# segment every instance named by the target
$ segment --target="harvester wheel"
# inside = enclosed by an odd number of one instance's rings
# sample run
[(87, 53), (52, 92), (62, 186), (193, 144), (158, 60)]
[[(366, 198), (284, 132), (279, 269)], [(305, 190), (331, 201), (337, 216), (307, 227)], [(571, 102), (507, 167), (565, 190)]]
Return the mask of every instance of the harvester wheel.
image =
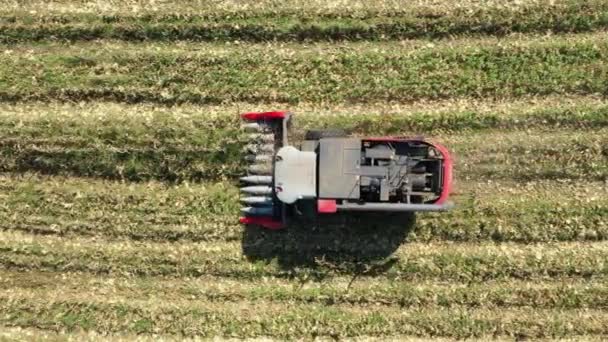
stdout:
[(348, 135), (347, 134), (344, 130), (340, 129), (329, 129), (325, 130), (308, 130), (305, 135), (305, 140), (318, 140), (324, 138), (338, 138), (345, 137)]

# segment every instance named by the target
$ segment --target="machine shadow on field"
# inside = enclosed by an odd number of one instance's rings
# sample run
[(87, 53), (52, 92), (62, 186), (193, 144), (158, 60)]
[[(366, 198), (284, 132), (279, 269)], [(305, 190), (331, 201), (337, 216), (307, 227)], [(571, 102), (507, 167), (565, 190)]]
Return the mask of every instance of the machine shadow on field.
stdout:
[[(289, 225), (286, 229), (274, 231), (255, 226), (248, 226), (244, 228), (242, 244), (243, 254), (251, 261), (265, 261), (269, 262), (276, 260), (281, 268), (288, 270), (304, 267), (315, 269), (320, 266), (327, 266), (336, 268), (343, 272), (357, 272), (359, 266), (372, 264), (390, 257), (405, 241), (407, 237), (414, 227), (416, 218), (414, 213), (402, 213), (398, 214), (382, 213), (350, 213), (319, 216), (315, 222), (300, 222)], [(391, 259), (384, 264), (387, 271), (392, 265)]]

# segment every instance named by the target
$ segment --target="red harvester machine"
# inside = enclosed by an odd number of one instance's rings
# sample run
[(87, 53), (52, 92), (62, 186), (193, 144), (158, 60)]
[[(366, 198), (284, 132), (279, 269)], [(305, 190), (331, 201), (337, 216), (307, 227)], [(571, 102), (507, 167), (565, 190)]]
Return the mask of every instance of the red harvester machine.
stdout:
[(349, 137), (343, 130), (312, 130), (307, 132), (298, 149), (288, 141), (291, 112), (273, 112), (247, 113), (240, 115), (245, 122), (242, 128), (251, 133), (250, 142), (247, 147), (248, 175), (241, 178), (243, 196), (240, 201), (245, 205), (240, 222), (244, 224), (259, 225), (269, 229), (282, 229), (288, 221), (302, 215), (331, 214), (341, 211), (396, 212), (445, 211), (454, 206), (448, 201), (452, 180), (452, 158), (444, 146), (418, 138), (394, 137)]

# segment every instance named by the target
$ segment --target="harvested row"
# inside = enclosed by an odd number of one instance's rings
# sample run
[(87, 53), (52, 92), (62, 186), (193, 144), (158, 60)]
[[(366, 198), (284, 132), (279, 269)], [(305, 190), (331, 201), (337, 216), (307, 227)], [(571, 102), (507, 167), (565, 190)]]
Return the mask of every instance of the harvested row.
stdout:
[(239, 207), (237, 187), (228, 183), (202, 184), (172, 186), (155, 182), (136, 184), (58, 177), (25, 176), (21, 177), (0, 177), (0, 194), (2, 202), (0, 209), (0, 227), (4, 230), (17, 230), (46, 235), (56, 235), (68, 237), (72, 235), (95, 236), (120, 239), (164, 241), (182, 240), (191, 241), (236, 240), (241, 236), (237, 220)]
[[(80, 331), (52, 331), (29, 327), (5, 327), (0, 333), (0, 337), (10, 340), (24, 340), (28, 339), (45, 340), (62, 340), (76, 339), (82, 341), (105, 341), (109, 339), (119, 342), (127, 342), (135, 340), (142, 342), (152, 341), (156, 341), (161, 338), (165, 341), (182, 341), (184, 337), (177, 337), (173, 335), (152, 334), (150, 335), (131, 333), (102, 333), (94, 331), (78, 330)], [(426, 339), (404, 335), (392, 335), (383, 337), (369, 336), (364, 336), (350, 337), (353, 341), (402, 341), (417, 342)], [(574, 337), (568, 339), (575, 341), (603, 341), (603, 335), (581, 335)], [(442, 338), (435, 337), (434, 339), (438, 340)]]
[(488, 180), (499, 179), (521, 181), (525, 181), (549, 179), (581, 179), (603, 181), (607, 179), (608, 173), (608, 149), (605, 145), (608, 141), (608, 130), (601, 129), (596, 131), (535, 131), (531, 130), (514, 132), (506, 132), (499, 134), (495, 131), (484, 132), (479, 134), (445, 136), (442, 140), (450, 146), (457, 160), (456, 171), (460, 173), (463, 179), (477, 179)]
[[(381, 264), (362, 265), (348, 260), (349, 251), (344, 248), (339, 251), (339, 258), (325, 258), (327, 254), (319, 255), (314, 268), (291, 268), (297, 263), (312, 261), (300, 259), (304, 247), (311, 253), (316, 253), (316, 246), (306, 246), (304, 242), (293, 245), (270, 245), (265, 251), (273, 254), (278, 263), (260, 261), (252, 263), (245, 262), (239, 244), (233, 242), (208, 244), (189, 243), (185, 244), (120, 241), (114, 242), (84, 238), (74, 238), (67, 240), (51, 236), (34, 236), (13, 232), (0, 232), (0, 267), (8, 270), (70, 272), (85, 272), (95, 274), (186, 277), (214, 276), (236, 279), (257, 279), (261, 277), (303, 277), (311, 275), (322, 278), (337, 274), (349, 274), (358, 273), (364, 276), (383, 276), (403, 280), (433, 280), (483, 282), (490, 280), (525, 279), (563, 279), (573, 277), (596, 278), (608, 275), (608, 266), (604, 261), (608, 255), (608, 246), (607, 242), (581, 243), (556, 243), (540, 245), (502, 244), (491, 244), (409, 243), (399, 247), (393, 259)], [(351, 256), (378, 252), (381, 247), (369, 246), (367, 250), (350, 251)], [(242, 248), (247, 256), (248, 243), (259, 243), (244, 240)]]
[(450, 1), (428, 6), (406, 3), (404, 7), (394, 6), (380, 8), (353, 6), (328, 7), (300, 6), (288, 3), (269, 11), (267, 7), (262, 11), (245, 6), (240, 10), (211, 10), (207, 12), (187, 9), (181, 13), (179, 6), (155, 12), (144, 9), (143, 13), (114, 12), (103, 15), (87, 13), (72, 9), (60, 12), (44, 9), (39, 12), (22, 10), (8, 12), (0, 21), (0, 43), (48, 40), (72, 40), (119, 39), (129, 41), (157, 40), (164, 41), (186, 40), (191, 41), (304, 41), (373, 40), (428, 38), (444, 38), (456, 35), (470, 35), (481, 34), (502, 36), (510, 33), (587, 32), (608, 27), (608, 5), (600, 0), (581, 2), (563, 1), (541, 1), (511, 6), (498, 5), (486, 6), (467, 4), (455, 7)]
[(516, 9), (532, 5), (546, 5), (560, 6), (571, 3), (567, 0), (530, 0), (526, 2), (514, 2), (508, 3), (498, 0), (488, 0), (481, 3), (476, 0), (464, 0), (456, 2), (452, 0), (432, 0), (398, 1), (380, 0), (373, 3), (362, 2), (358, 0), (344, 0), (339, 5), (321, 0), (287, 0), (279, 2), (272, 0), (261, 0), (257, 1), (245, 0), (238, 2), (218, 2), (206, 0), (184, 0), (177, 3), (165, 0), (125, 0), (111, 5), (97, 2), (75, 2), (71, 0), (31, 0), (26, 3), (16, 0), (6, 0), (6, 6), (1, 10), (15, 14), (23, 12), (34, 14), (44, 9), (51, 13), (96, 13), (107, 14), (126, 13), (134, 15), (140, 14), (173, 12), (186, 14), (191, 13), (201, 14), (206, 13), (229, 13), (236, 16), (262, 12), (269, 15), (287, 10), (299, 9), (306, 13), (312, 12), (327, 13), (340, 13), (340, 11), (369, 11), (373, 13), (379, 12), (402, 11), (426, 8), (433, 8), (439, 10), (459, 9), (464, 8), (471, 9), (494, 8)]
[(399, 102), (460, 97), (485, 98), (510, 98), (529, 95), (568, 94), (606, 94), (606, 86), (608, 43), (603, 32), (580, 39), (568, 36), (522, 45), (517, 40), (501, 43), (465, 40), (462, 44), (440, 44), (434, 48), (391, 47), (376, 49), (364, 44), (336, 46), (331, 45), (313, 46), (295, 49), (272, 49), (273, 45), (256, 47), (263, 52), (254, 54), (247, 46), (238, 46), (219, 53), (207, 49), (189, 54), (171, 51), (171, 46), (158, 46), (159, 50), (152, 52), (146, 46), (108, 50), (101, 46), (93, 52), (84, 53), (77, 49), (61, 51), (51, 47), (49, 51), (21, 49), (0, 55), (0, 84), (6, 87), (0, 94), (0, 101), (32, 100), (60, 100), (64, 101), (103, 100), (130, 102), (149, 102), (171, 104), (186, 102), (216, 104), (234, 101), (253, 103), (277, 102), (290, 103), (305, 102), (326, 103), (395, 101)]
[[(397, 246), (404, 241), (507, 241), (528, 243), (551, 241), (595, 241), (608, 239), (608, 189), (604, 183), (591, 182), (587, 183), (550, 181), (521, 183), (472, 181), (459, 181), (458, 188), (467, 191), (453, 195), (458, 207), (450, 213), (418, 215), (415, 222), (401, 221), (392, 228), (383, 223), (342, 219), (332, 222), (321, 222), (317, 230), (311, 231), (312, 223), (295, 226), (286, 233), (266, 236), (254, 230), (244, 232), (236, 219), (239, 215), (238, 190), (236, 186), (227, 182), (212, 184), (185, 184), (174, 186), (153, 182), (134, 184), (97, 180), (25, 175), (21, 177), (0, 177), (0, 229), (7, 231), (21, 231), (39, 235), (53, 235), (65, 237), (99, 237), (111, 240), (206, 242), (243, 240), (247, 243), (259, 240), (264, 243), (258, 247), (248, 246), (248, 253), (260, 256), (286, 245), (291, 247), (304, 242), (303, 256), (311, 253), (322, 254), (351, 253), (366, 244), (370, 249)], [(379, 230), (391, 236), (386, 242), (385, 235), (376, 235)], [(307, 250), (312, 245), (317, 251)]]
[[(347, 277), (338, 277), (320, 282), (302, 282), (298, 279), (266, 279), (262, 281), (237, 281), (229, 279), (209, 277), (180, 279), (151, 277), (140, 277), (120, 278), (79, 273), (67, 273), (63, 274), (51, 272), (26, 273), (6, 271), (0, 279), (0, 290), (10, 291), (10, 296), (18, 298), (60, 298), (82, 301), (86, 298), (101, 303), (110, 291), (114, 302), (141, 302), (152, 298), (160, 302), (186, 301), (192, 304), (203, 302), (210, 303), (242, 303), (246, 305), (262, 302), (273, 303), (307, 304), (311, 303), (331, 305), (390, 306), (412, 309), (416, 308), (443, 307), (451, 308), (460, 306), (477, 307), (510, 308), (533, 306), (539, 308), (577, 309), (581, 308), (600, 309), (608, 307), (608, 290), (604, 285), (605, 279), (591, 280), (567, 280), (563, 282), (547, 281), (493, 281), (481, 284), (429, 282), (414, 283), (395, 281), (384, 278), (372, 278), (354, 279)], [(88, 293), (81, 292), (82, 288), (88, 288)]]

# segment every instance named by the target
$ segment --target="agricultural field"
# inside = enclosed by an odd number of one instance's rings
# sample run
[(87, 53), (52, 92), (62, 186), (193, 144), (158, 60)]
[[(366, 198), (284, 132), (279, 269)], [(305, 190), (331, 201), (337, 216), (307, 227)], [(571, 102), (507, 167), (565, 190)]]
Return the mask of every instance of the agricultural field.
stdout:
[[(198, 338), (409, 340), (435, 338), (604, 340), (608, 335), (608, 2), (604, 0), (352, 0), (170, 1), (0, 0), (0, 340), (144, 340)], [(403, 222), (369, 221), (346, 217), (314, 226), (301, 224), (279, 232), (239, 226), (238, 177), (244, 173), (242, 149), (247, 137), (239, 130), (239, 112), (281, 109), (295, 111), (294, 134), (298, 138), (309, 128), (344, 127), (354, 135), (423, 135), (447, 145), (456, 157), (453, 212), (419, 214)]]

